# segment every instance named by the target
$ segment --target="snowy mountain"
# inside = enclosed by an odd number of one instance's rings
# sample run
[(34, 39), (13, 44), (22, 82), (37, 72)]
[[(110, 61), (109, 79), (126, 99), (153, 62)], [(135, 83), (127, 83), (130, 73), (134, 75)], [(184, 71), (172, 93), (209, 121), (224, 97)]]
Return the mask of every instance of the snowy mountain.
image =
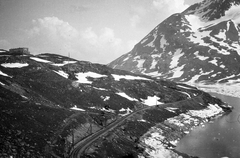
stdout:
[[(138, 75), (125, 71), (112, 69), (104, 65), (96, 64), (84, 61), (80, 61), (70, 58), (53, 54), (45, 54), (35, 55), (20, 53), (10, 53), (4, 50), (0, 55), (0, 157), (25, 157), (29, 158), (44, 157), (72, 157), (76, 154), (82, 157), (135, 157), (139, 156), (146, 157), (156, 154), (165, 154), (186, 157), (191, 157), (173, 150), (176, 143), (194, 127), (199, 125), (213, 117), (221, 114), (230, 108), (220, 100), (216, 98), (212, 97), (208, 94), (188, 85), (157, 79), (142, 75)], [(157, 142), (155, 146), (150, 142)]]
[(234, 83), (240, 81), (240, 40), (240, 0), (205, 0), (204, 1), (193, 5), (181, 13), (174, 14), (162, 22), (156, 27), (136, 45), (134, 47), (129, 53), (123, 55), (109, 64), (111, 68), (126, 70), (135, 73), (148, 75), (156, 77), (171, 79), (175, 81), (196, 83), (194, 82), (217, 83)]

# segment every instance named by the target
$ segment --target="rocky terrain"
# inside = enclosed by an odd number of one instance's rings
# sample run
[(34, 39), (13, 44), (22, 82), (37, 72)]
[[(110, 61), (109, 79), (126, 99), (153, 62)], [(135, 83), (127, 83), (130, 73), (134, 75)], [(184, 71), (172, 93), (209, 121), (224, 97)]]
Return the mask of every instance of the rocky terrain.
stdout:
[(40, 157), (68, 157), (72, 156), (77, 144), (83, 142), (86, 138), (90, 138), (103, 129), (104, 133), (90, 144), (84, 145), (85, 150), (80, 153), (82, 157), (150, 157), (157, 154), (164, 155), (176, 155), (184, 157), (191, 157), (187, 155), (174, 150), (177, 141), (189, 132), (193, 128), (207, 121), (211, 118), (222, 114), (229, 109), (228, 105), (204, 92), (188, 85), (173, 82), (154, 78), (143, 75), (137, 75), (130, 72), (110, 68), (105, 65), (96, 64), (84, 61), (79, 61), (68, 57), (52, 54), (45, 54), (35, 55), (20, 53), (14, 53), (10, 54), (6, 51), (0, 52), (0, 90), (0, 157), (6, 158), (13, 157), (39, 158)]
[(240, 31), (239, 8), (240, 0), (214, 0), (216, 1), (206, 0), (193, 5), (181, 13), (177, 13), (172, 15), (157, 26), (137, 44), (134, 47), (129, 53), (123, 55), (117, 59), (111, 62), (108, 66), (117, 69), (127, 70), (137, 74), (144, 74), (155, 77), (170, 79), (179, 82), (214, 84), (230, 83), (232, 84), (239, 83), (240, 75), (240, 54), (239, 35)]

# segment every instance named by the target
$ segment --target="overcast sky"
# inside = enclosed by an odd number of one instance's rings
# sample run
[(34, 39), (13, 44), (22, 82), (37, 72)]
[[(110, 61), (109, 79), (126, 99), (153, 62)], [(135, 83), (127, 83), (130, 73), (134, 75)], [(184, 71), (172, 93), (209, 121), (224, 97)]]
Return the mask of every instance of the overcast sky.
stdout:
[(0, 0), (0, 48), (6, 49), (18, 47), (28, 47), (32, 54), (47, 53), (53, 53), (67, 56), (69, 52), (72, 57), (81, 60), (106, 64), (131, 50), (135, 44), (141, 40), (146, 35), (156, 26), (166, 18), (172, 14), (181, 12), (190, 5), (203, 0)]

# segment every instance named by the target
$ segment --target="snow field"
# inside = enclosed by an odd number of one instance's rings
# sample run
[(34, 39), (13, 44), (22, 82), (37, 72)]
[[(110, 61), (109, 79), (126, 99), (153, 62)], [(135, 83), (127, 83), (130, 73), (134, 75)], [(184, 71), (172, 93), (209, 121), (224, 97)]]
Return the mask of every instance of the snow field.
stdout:
[[(175, 153), (171, 150), (167, 148), (167, 147), (164, 143), (165, 139), (166, 139), (163, 135), (163, 131), (159, 128), (153, 127), (149, 132), (145, 134), (141, 140), (141, 144), (144, 146), (145, 150), (145, 151), (149, 156), (151, 158), (176, 158), (174, 157), (178, 158), (182, 158), (182, 157)], [(174, 144), (177, 143), (174, 141), (170, 141)]]
[[(228, 55), (231, 54), (227, 51), (232, 49), (239, 50), (240, 48), (239, 44), (236, 43), (238, 42), (234, 42), (230, 45), (224, 41), (227, 39), (226, 36), (226, 30), (220, 30), (219, 34), (212, 36), (210, 36), (211, 31), (204, 31), (196, 30), (189, 38), (192, 42), (197, 43), (201, 44), (199, 45), (210, 47), (212, 49), (216, 50), (220, 53), (224, 55)], [(227, 48), (225, 48), (219, 49), (219, 48), (204, 42), (203, 38), (204, 38), (206, 37), (210, 38), (210, 40), (221, 45), (222, 46)], [(211, 24), (215, 25), (223, 21), (225, 20), (223, 20), (221, 21), (216, 21)], [(203, 26), (199, 26), (199, 29), (205, 28)], [(215, 62), (216, 61), (212, 61), (214, 65)], [(203, 24), (206, 26), (208, 23)], [(219, 38), (223, 40), (219, 41)], [(190, 21), (191, 25), (194, 22), (191, 23), (191, 20)], [(227, 23), (229, 26), (229, 21)], [(229, 19), (224, 19), (227, 20)], [(204, 59), (203, 57), (202, 59)], [(200, 28), (201, 27), (203, 28)]]
[(231, 83), (220, 84), (218, 83), (210, 85), (206, 85), (202, 83), (194, 83), (193, 85), (204, 91), (209, 92), (217, 93), (229, 96), (236, 97), (240, 98), (240, 83), (239, 83), (229, 82)]
[[(143, 144), (145, 149), (145, 152), (150, 155), (151, 158), (164, 158), (181, 157), (172, 151), (170, 146), (166, 145), (169, 143), (174, 146), (176, 146), (180, 138), (176, 137), (175, 138), (171, 136), (168, 138), (165, 137), (166, 132), (164, 133), (161, 126), (158, 129), (155, 125), (155, 127), (153, 127), (143, 136), (141, 140), (141, 144)], [(177, 116), (168, 119), (164, 121), (164, 125), (165, 124), (167, 128), (171, 127), (175, 127), (181, 131), (186, 134), (188, 134), (190, 130), (192, 130), (193, 127), (198, 126), (207, 120), (207, 118), (213, 117), (218, 115), (222, 113), (223, 111), (217, 104), (213, 105), (214, 104), (209, 104), (205, 109), (199, 110), (190, 110), (186, 113), (185, 114), (183, 113)], [(175, 112), (178, 108), (167, 107), (165, 109), (175, 113)], [(166, 131), (168, 131), (168, 129), (166, 129)]]

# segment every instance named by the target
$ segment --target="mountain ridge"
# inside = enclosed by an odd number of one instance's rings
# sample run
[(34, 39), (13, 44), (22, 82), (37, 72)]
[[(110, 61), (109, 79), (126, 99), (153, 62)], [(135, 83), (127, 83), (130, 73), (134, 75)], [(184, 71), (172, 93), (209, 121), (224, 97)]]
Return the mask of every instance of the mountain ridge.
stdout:
[[(240, 78), (239, 73), (240, 51), (239, 43), (240, 33), (240, 29), (238, 21), (238, 16), (229, 17), (229, 15), (219, 14), (222, 19), (218, 19), (212, 18), (212, 14), (207, 14), (210, 19), (206, 19), (206, 14), (201, 14), (198, 12), (208, 12), (204, 8), (213, 8), (217, 2), (220, 7), (227, 3), (232, 7), (226, 7), (227, 9), (235, 11), (234, 7), (238, 7), (239, 1), (210, 1), (206, 0), (191, 6), (181, 13), (177, 13), (172, 15), (158, 25), (138, 43), (134, 47), (129, 53), (125, 54), (107, 65), (113, 68), (121, 69), (133, 72), (133, 73), (142, 74), (163, 78), (171, 79), (180, 82), (214, 82), (212, 83), (221, 82), (219, 83), (234, 82)], [(223, 7), (224, 13), (226, 12), (226, 8), (224, 8)], [(205, 21), (202, 20), (204, 16)], [(238, 12), (234, 14), (238, 15)]]
[[(130, 155), (137, 156), (141, 155), (145, 157), (151, 155), (152, 146), (144, 141), (149, 139), (153, 140), (155, 139), (150, 137), (152, 132), (162, 131), (164, 133), (158, 133), (164, 136), (163, 143), (159, 144), (164, 151), (171, 155), (183, 156), (187, 158), (191, 156), (172, 150), (175, 144), (171, 144), (170, 141), (176, 142), (194, 127), (197, 126), (211, 118), (222, 114), (231, 107), (218, 99), (194, 87), (179, 83), (158, 79), (143, 75), (137, 75), (126, 71), (111, 69), (105, 65), (95, 64), (85, 61), (80, 61), (64, 56), (53, 54), (42, 54), (38, 55), (2, 52), (0, 55), (0, 126), (0, 157), (69, 157), (72, 147), (78, 142), (83, 141), (94, 133), (104, 129), (116, 121), (120, 120), (137, 110), (146, 107), (147, 110), (135, 113), (114, 128), (114, 130), (106, 132), (104, 136), (94, 141), (84, 153), (82, 157), (103, 157), (107, 156), (120, 157)], [(165, 107), (160, 106), (164, 103), (170, 103)], [(183, 126), (174, 123), (178, 122), (185, 125)], [(150, 107), (158, 105), (158, 109)], [(166, 128), (171, 125), (171, 129)]]

